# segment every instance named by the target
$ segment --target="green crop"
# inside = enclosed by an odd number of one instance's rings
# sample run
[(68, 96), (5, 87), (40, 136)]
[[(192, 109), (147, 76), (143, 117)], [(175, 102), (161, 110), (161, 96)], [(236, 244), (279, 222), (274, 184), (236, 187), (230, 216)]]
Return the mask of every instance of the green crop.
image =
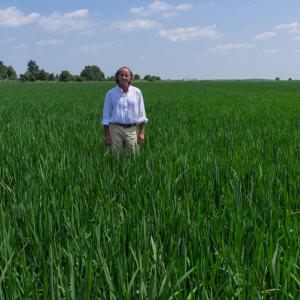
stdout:
[(135, 85), (143, 91), (147, 116), (146, 141), (137, 157), (128, 156), (119, 162), (105, 145), (101, 123), (104, 94), (114, 83), (0, 83), (0, 299), (251, 299), (297, 299), (300, 293), (300, 82), (207, 81), (203, 82), (139, 82)]

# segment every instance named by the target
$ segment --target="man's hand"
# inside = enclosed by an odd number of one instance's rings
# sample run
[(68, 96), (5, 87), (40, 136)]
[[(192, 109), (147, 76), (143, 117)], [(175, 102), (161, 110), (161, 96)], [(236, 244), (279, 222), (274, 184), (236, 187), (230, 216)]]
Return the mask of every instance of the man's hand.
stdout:
[(108, 125), (104, 125), (104, 141), (105, 145), (110, 146), (111, 146), (112, 143), (109, 131), (109, 127)]
[(138, 135), (137, 143), (140, 144), (144, 143), (144, 133), (142, 130)]
[(109, 132), (108, 134), (105, 134), (105, 145), (110, 146), (111, 146), (112, 142), (111, 143), (111, 139)]

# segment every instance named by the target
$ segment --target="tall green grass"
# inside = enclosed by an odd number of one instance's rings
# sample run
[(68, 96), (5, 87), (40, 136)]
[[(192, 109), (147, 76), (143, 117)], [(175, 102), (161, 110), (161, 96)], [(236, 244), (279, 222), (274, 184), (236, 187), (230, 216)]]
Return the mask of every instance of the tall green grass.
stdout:
[(149, 122), (146, 127), (146, 141), (137, 157), (127, 157), (120, 163), (104, 145), (101, 118), (104, 94), (113, 84), (106, 83), (38, 84), (0, 83), (0, 299), (218, 299), (297, 299), (300, 295), (300, 101), (300, 82), (209, 82), (181, 82), (137, 83), (143, 92)]

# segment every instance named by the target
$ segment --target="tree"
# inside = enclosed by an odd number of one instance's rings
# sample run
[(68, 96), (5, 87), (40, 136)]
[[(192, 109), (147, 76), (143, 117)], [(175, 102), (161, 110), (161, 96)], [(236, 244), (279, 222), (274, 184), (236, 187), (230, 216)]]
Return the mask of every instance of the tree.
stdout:
[(27, 64), (27, 71), (23, 74), (20, 75), (20, 79), (23, 81), (37, 81), (35, 80), (43, 81), (54, 80), (54, 74), (50, 74), (43, 69), (40, 69), (36, 62), (34, 60), (30, 60)]
[(35, 61), (31, 60), (30, 60), (27, 65), (28, 69), (27, 68), (28, 72), (29, 72), (34, 75), (37, 75), (39, 71), (39, 67), (36, 63)]
[(31, 60), (27, 63), (27, 71), (23, 74), (20, 75), (20, 79), (23, 81), (36, 81), (37, 79), (38, 74), (40, 70), (39, 71), (39, 66), (37, 65), (35, 61)]
[(158, 76), (152, 76), (152, 77), (155, 78), (153, 79), (158, 81), (162, 79)]
[(45, 81), (49, 81), (54, 79), (54, 74), (50, 74), (43, 69), (42, 69), (38, 70), (38, 71), (36, 75), (36, 80)]
[(92, 66), (85, 66), (83, 70), (81, 71), (80, 76), (83, 80), (90, 81), (103, 81), (105, 80), (105, 76), (104, 74), (99, 67), (95, 65), (90, 65)]
[(49, 75), (46, 71), (42, 69), (41, 71), (40, 69), (36, 76), (36, 80), (44, 81), (48, 80), (49, 76)]
[(59, 77), (59, 81), (64, 82), (72, 81), (74, 78), (74, 77), (69, 71), (65, 70), (64, 70), (60, 73)]
[(30, 81), (34, 81), (37, 80), (38, 75), (40, 71), (38, 66), (35, 61), (31, 60), (30, 60), (27, 65), (27, 72), (25, 73)]
[(8, 78), (7, 77), (7, 69), (5, 65), (4, 65), (2, 61), (0, 61), (0, 80)]
[(132, 79), (136, 80), (140, 80), (141, 78), (142, 77), (138, 74), (134, 74), (134, 78)]
[(17, 75), (15, 71), (12, 66), (6, 66), (1, 60), (0, 63), (0, 80), (6, 79), (10, 80), (14, 80), (17, 79)]
[(52, 73), (50, 73), (48, 77), (49, 82), (50, 81), (54, 81), (55, 79), (55, 75)]
[(158, 76), (150, 75), (145, 75), (143, 79), (144, 80), (153, 81), (157, 80), (161, 80), (162, 79)]
[(15, 80), (17, 79), (17, 75), (16, 72), (12, 66), (8, 66), (7, 69), (7, 78), (11, 80)]
[(82, 79), (79, 75), (75, 75), (73, 79), (75, 80), (73, 81), (80, 82), (82, 81)]

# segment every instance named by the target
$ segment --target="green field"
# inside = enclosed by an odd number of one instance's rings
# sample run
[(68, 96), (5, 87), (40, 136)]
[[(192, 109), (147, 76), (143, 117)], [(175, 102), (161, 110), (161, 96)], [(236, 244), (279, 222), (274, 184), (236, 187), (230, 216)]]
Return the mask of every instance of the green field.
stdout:
[(204, 82), (156, 82), (135, 84), (143, 91), (147, 116), (146, 141), (137, 157), (127, 157), (119, 163), (104, 144), (101, 122), (104, 94), (114, 83), (0, 83), (0, 299), (262, 299), (299, 299), (300, 289), (300, 82), (208, 81)]

